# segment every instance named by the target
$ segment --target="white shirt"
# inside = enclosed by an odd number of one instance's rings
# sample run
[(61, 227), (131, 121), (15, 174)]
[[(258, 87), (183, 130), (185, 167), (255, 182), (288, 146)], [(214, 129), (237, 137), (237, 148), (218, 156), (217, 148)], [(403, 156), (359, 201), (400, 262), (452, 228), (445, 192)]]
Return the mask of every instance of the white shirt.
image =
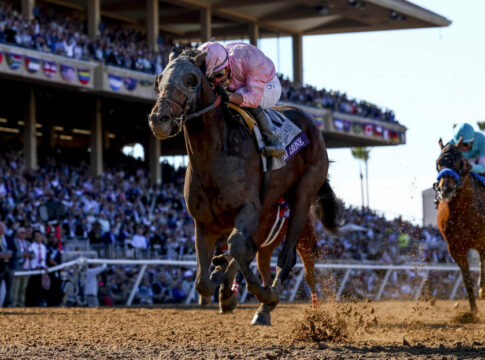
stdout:
[(102, 272), (107, 268), (106, 264), (101, 265), (101, 266), (93, 268), (88, 268), (86, 271), (85, 293), (87, 295), (97, 296), (98, 292), (98, 288), (97, 275)]
[(147, 240), (145, 236), (137, 234), (135, 234), (132, 239), (132, 241), (133, 247), (137, 248), (146, 249), (147, 247)]
[(33, 253), (33, 257), (31, 260), (31, 269), (44, 268), (46, 268), (46, 248), (44, 244), (35, 242), (31, 244), (31, 252)]

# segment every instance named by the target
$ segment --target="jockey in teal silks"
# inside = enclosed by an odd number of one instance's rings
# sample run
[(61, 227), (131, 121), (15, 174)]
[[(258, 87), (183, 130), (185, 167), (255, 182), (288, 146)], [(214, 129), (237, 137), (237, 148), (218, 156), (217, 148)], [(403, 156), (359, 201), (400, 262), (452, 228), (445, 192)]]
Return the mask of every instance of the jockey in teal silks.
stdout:
[(450, 142), (451, 144), (456, 145), (459, 141), (461, 136), (463, 139), (460, 149), (463, 152), (464, 156), (472, 166), (472, 171), (481, 174), (485, 174), (485, 136), (482, 132), (476, 131), (474, 129), (469, 123), (463, 123), (455, 126), (453, 138)]

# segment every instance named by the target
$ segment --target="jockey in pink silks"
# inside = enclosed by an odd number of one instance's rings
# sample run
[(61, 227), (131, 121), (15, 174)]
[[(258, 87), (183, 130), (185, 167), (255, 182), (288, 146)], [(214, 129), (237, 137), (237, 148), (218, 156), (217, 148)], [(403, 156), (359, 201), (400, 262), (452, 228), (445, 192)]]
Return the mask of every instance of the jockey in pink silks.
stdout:
[(232, 43), (225, 45), (210, 41), (200, 45), (198, 49), (203, 52), (207, 52), (206, 61), (206, 75), (209, 80), (226, 88), (230, 102), (246, 108), (256, 119), (266, 142), (265, 150), (268, 155), (281, 157), (285, 154), (285, 150), (278, 137), (273, 132), (262, 109), (270, 108), (277, 103), (281, 95), (281, 85), (276, 75), (274, 63), (255, 46), (244, 43)]

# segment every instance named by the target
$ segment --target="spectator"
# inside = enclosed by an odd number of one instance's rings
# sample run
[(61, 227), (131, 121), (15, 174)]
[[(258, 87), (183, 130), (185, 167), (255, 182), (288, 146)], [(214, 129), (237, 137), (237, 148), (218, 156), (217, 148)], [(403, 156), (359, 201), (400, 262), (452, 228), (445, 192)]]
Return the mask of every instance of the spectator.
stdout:
[[(46, 283), (46, 282), (49, 277), (47, 273), (40, 275), (32, 275), (29, 279), (26, 291), (26, 306), (45, 306), (46, 304), (47, 291), (50, 287), (50, 282)], [(30, 264), (32, 270), (46, 270), (47, 268), (46, 262), (47, 256), (47, 250), (44, 244), (45, 238), (44, 234), (37, 230), (33, 232), (33, 241), (30, 247), (30, 252), (32, 253), (32, 257)]]
[[(33, 256), (31, 250), (31, 246), (30, 242), (26, 240), (26, 230), (23, 226), (17, 229), (17, 231), (14, 240), (14, 244), (16, 248), (16, 269), (23, 270), (31, 270), (31, 260)], [(14, 278), (13, 295), (13, 303), (15, 307), (25, 307), (25, 301), (26, 291), (29, 280), (29, 276), (18, 276)]]
[[(47, 298), (46, 300), (47, 306), (59, 306), (62, 301), (63, 293), (61, 289), (61, 282), (60, 271), (49, 272), (49, 275), (51, 284), (50, 288), (47, 294)], [(62, 255), (59, 249), (58, 238), (57, 240), (56, 235), (52, 230), (48, 235), (47, 250), (47, 254), (46, 263), (48, 267), (52, 267), (60, 265), (62, 262)]]
[(100, 266), (91, 265), (87, 268), (86, 272), (85, 287), (86, 300), (89, 307), (99, 307), (98, 290), (98, 284), (97, 275), (104, 271), (108, 267), (104, 264)]
[(6, 306), (11, 307), (13, 303), (12, 289), (13, 285), (14, 278), (15, 262), (16, 253), (15, 246), (12, 240), (6, 237), (5, 234), (6, 228), (4, 223), (0, 221), (0, 286), (2, 281), (6, 282), (5, 283), (5, 298), (4, 302), (0, 306)]

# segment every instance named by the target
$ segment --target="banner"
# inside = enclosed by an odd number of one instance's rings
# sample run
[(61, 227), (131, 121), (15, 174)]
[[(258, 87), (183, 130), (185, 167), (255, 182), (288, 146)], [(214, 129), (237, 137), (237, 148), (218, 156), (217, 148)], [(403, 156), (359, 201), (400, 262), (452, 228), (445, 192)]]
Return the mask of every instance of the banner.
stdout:
[(374, 128), (374, 135), (377, 136), (382, 137), (383, 133), (383, 129), (382, 126), (378, 125), (375, 125)]
[(2, 51), (0, 51), (0, 65), (2, 63), (3, 55)]
[(153, 87), (154, 85), (154, 81), (145, 79), (141, 79), (140, 81), (140, 85), (146, 87), (144, 86), (148, 86)]
[(369, 123), (364, 125), (364, 134), (367, 136), (372, 136), (374, 133), (373, 127), (374, 128), (373, 124), (371, 124)]
[(362, 125), (359, 123), (355, 123), (352, 125), (352, 129), (355, 134), (361, 134), (363, 130)]
[(123, 83), (122, 77), (111, 74), (108, 74), (109, 84), (110, 88), (115, 91), (117, 91), (122, 87)]
[(25, 56), (25, 65), (28, 72), (32, 73), (36, 73), (40, 68), (40, 59), (38, 58), (33, 57), (29, 56)]
[(334, 125), (337, 130), (342, 131), (344, 130), (344, 124), (343, 120), (336, 118), (334, 118)]
[(75, 71), (73, 67), (68, 65), (61, 64), (60, 69), (61, 75), (63, 79), (69, 82), (71, 82), (74, 80), (75, 76)]
[(125, 77), (124, 80), (124, 84), (127, 90), (132, 91), (136, 88), (137, 84), (137, 79), (129, 77)]
[(22, 54), (8, 53), (6, 55), (6, 60), (8, 65), (10, 69), (15, 70), (19, 68), (21, 66), (22, 62)]
[(78, 78), (81, 84), (86, 85), (89, 83), (91, 75), (91, 71), (89, 69), (85, 69), (77, 68)]
[(57, 64), (56, 62), (44, 60), (43, 63), (43, 70), (45, 75), (50, 78), (55, 76), (57, 72)]

